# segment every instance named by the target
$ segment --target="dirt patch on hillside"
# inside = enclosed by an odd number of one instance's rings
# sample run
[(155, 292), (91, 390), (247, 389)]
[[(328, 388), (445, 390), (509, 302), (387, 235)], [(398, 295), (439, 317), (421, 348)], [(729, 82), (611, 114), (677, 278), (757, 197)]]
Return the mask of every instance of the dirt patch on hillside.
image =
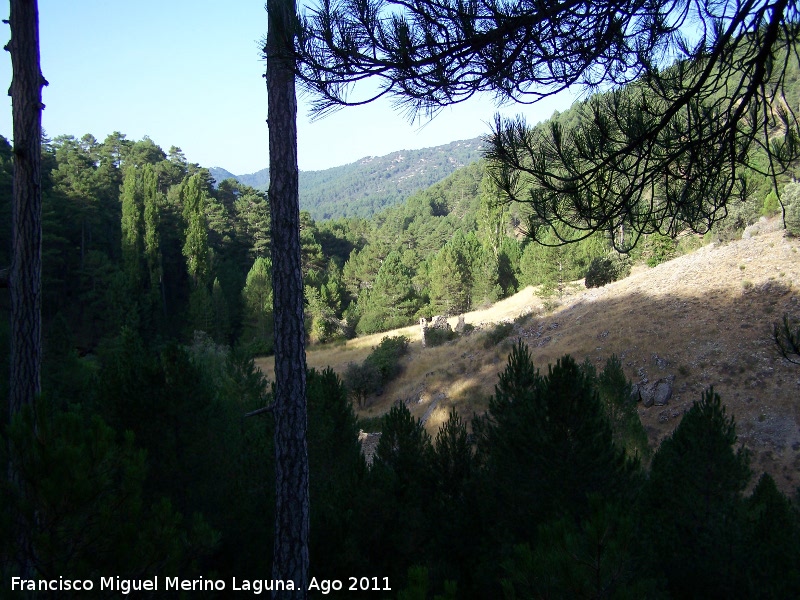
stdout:
[[(675, 428), (682, 416), (705, 389), (713, 385), (737, 423), (738, 439), (751, 450), (753, 473), (770, 472), (783, 490), (792, 494), (800, 483), (800, 368), (779, 357), (772, 338), (772, 328), (785, 312), (800, 317), (800, 252), (798, 240), (777, 232), (721, 245), (711, 245), (654, 268), (639, 268), (627, 279), (590, 291), (579, 285), (572, 286), (557, 309), (547, 312), (543, 301), (531, 287), (486, 309), (466, 314), (464, 320), (478, 328), (470, 334), (437, 348), (422, 348), (419, 327), (411, 327), (308, 352), (308, 365), (320, 368), (330, 365), (341, 374), (349, 362), (360, 362), (385, 335), (405, 334), (412, 340), (403, 375), (362, 411), (363, 416), (379, 416), (397, 401), (405, 402), (416, 416), (425, 419), (426, 428), (434, 435), (453, 405), (464, 416), (483, 411), (512, 345), (520, 338), (527, 343), (539, 368), (544, 370), (567, 352), (580, 362), (587, 358), (601, 368), (613, 353), (621, 359), (628, 377), (636, 384), (674, 375), (673, 394), (667, 404), (638, 410), (654, 447)], [(486, 348), (486, 329), (500, 321), (514, 321), (514, 334), (498, 345)], [(272, 361), (260, 360), (261, 369), (271, 375)]]

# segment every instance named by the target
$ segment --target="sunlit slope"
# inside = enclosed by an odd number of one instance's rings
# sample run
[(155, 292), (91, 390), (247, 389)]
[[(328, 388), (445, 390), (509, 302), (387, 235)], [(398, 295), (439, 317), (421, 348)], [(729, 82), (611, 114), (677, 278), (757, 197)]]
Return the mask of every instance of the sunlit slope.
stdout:
[[(418, 326), (351, 340), (342, 345), (309, 349), (308, 366), (323, 368), (329, 365), (341, 374), (349, 363), (362, 361), (383, 336), (404, 334), (411, 339), (409, 355), (403, 359), (405, 372), (360, 413), (365, 417), (381, 415), (395, 402), (402, 401), (434, 432), (453, 405), (465, 416), (483, 410), (512, 344), (520, 339), (529, 345), (541, 370), (567, 352), (581, 362), (587, 358), (601, 368), (612, 353), (620, 357), (628, 377), (635, 383), (674, 377), (673, 394), (667, 404), (638, 410), (654, 445), (672, 430), (705, 388), (713, 386), (736, 419), (739, 437), (753, 452), (752, 466), (755, 471), (768, 470), (784, 490), (793, 491), (800, 482), (800, 368), (780, 358), (772, 338), (772, 326), (787, 312), (800, 318), (800, 242), (777, 232), (721, 245), (711, 245), (654, 268), (639, 267), (629, 278), (602, 288), (587, 290), (577, 281), (553, 310), (529, 288), (488, 308), (465, 314), (465, 321), (479, 329), (455, 341), (436, 348), (422, 348)], [(486, 348), (486, 330), (499, 321), (515, 321), (514, 333), (502, 343)], [(258, 362), (269, 376), (273, 370), (270, 358)]]

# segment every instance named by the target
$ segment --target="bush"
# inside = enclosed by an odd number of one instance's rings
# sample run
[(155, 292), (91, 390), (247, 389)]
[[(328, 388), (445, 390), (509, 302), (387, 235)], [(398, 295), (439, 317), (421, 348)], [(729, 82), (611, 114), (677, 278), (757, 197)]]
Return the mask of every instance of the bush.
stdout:
[(676, 240), (668, 236), (656, 233), (647, 236), (645, 244), (645, 253), (647, 265), (652, 267), (675, 258), (677, 245)]
[(514, 329), (513, 323), (496, 323), (491, 329), (486, 332), (484, 340), (484, 348), (490, 348), (495, 346), (512, 334)]
[(344, 384), (349, 394), (359, 407), (364, 407), (368, 396), (377, 392), (380, 387), (380, 374), (375, 366), (365, 361), (361, 364), (349, 363), (343, 377)]
[(615, 280), (613, 272), (613, 264), (610, 258), (594, 258), (590, 264), (585, 277), (585, 284), (586, 288), (601, 287)]
[(375, 367), (380, 375), (381, 384), (384, 385), (399, 375), (401, 368), (399, 362), (399, 358), (407, 352), (409, 340), (406, 336), (384, 337), (380, 343), (365, 360), (365, 364), (369, 363)]
[(705, 245), (706, 242), (703, 236), (696, 234), (690, 234), (684, 236), (678, 240), (676, 251), (677, 255), (683, 255), (688, 254), (697, 250)]
[(761, 214), (768, 217), (777, 214), (780, 210), (780, 205), (777, 194), (773, 191), (771, 191), (764, 200), (763, 205), (761, 210)]
[(425, 340), (426, 346), (432, 347), (439, 346), (457, 337), (457, 333), (456, 333), (450, 329), (428, 328), (425, 331)]
[(623, 278), (629, 274), (631, 269), (630, 259), (626, 256), (618, 255), (611, 255), (611, 256), (599, 258), (594, 258), (590, 264), (585, 277), (585, 285), (587, 288), (600, 287)]
[(398, 376), (402, 369), (399, 361), (400, 357), (407, 352), (409, 339), (405, 336), (384, 337), (380, 343), (367, 357), (361, 365), (352, 363), (348, 365), (343, 378), (345, 386), (352, 398), (359, 407), (363, 407), (368, 396), (382, 393), (383, 387), (390, 381)]
[(785, 224), (788, 231), (795, 236), (800, 236), (800, 184), (796, 183), (790, 183), (785, 186), (783, 193), (783, 200), (785, 208)]

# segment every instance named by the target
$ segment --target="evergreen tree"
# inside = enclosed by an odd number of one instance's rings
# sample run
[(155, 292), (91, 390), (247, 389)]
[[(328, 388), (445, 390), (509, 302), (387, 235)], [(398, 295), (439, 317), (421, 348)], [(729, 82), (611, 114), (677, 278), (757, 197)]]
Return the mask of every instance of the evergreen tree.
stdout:
[(361, 522), (363, 528), (365, 554), (370, 557), (372, 567), (386, 573), (390, 577), (401, 577), (405, 575), (406, 565), (413, 564), (425, 550), (430, 531), (428, 506), (432, 483), (431, 478), (431, 440), (419, 421), (412, 416), (404, 404), (396, 404), (382, 419), (382, 434), (375, 453), (367, 484), (371, 492), (364, 507)]
[(256, 259), (247, 276), (246, 282), (242, 292), (244, 309), (242, 340), (252, 348), (254, 352), (263, 353), (271, 353), (273, 346), (273, 325), (272, 266), (270, 258), (261, 257)]
[(320, 373), (312, 369), (308, 373), (309, 425), (309, 452), (310, 470), (314, 475), (310, 482), (310, 495), (312, 506), (310, 536), (310, 550), (314, 559), (314, 570), (318, 578), (338, 578), (340, 573), (363, 567), (366, 561), (355, 533), (361, 518), (358, 495), (353, 492), (364, 488), (367, 469), (358, 439), (358, 423), (344, 387), (336, 374), (330, 368)]
[(235, 223), (238, 230), (237, 236), (247, 242), (249, 259), (254, 260), (258, 257), (265, 257), (269, 256), (270, 221), (268, 203), (263, 194), (251, 188), (237, 186), (238, 191), (233, 204), (236, 217)]
[(616, 355), (612, 355), (607, 361), (603, 370), (597, 377), (597, 388), (613, 433), (613, 440), (618, 447), (623, 448), (631, 458), (637, 457), (644, 460), (650, 456), (647, 434), (639, 418), (637, 407), (637, 399), (633, 398), (631, 393), (632, 385), (625, 375), (620, 361)]
[(401, 253), (392, 250), (386, 257), (381, 265), (366, 302), (356, 330), (364, 334), (391, 329), (409, 324), (418, 307), (418, 302), (413, 289), (411, 278), (411, 272), (403, 263)]
[(370, 243), (360, 250), (354, 249), (342, 269), (342, 279), (349, 295), (356, 301), (365, 305), (361, 296), (372, 287), (384, 260), (391, 250), (386, 243), (376, 238), (375, 243)]
[(54, 185), (54, 190), (61, 194), (72, 209), (68, 212), (69, 220), (78, 230), (79, 263), (82, 268), (89, 251), (117, 238), (112, 229), (119, 224), (114, 220), (119, 217), (114, 208), (118, 188), (114, 188), (117, 178), (106, 169), (100, 170), (101, 156), (96, 139), (90, 135), (85, 135), (79, 140), (71, 136), (59, 136), (53, 140), (52, 147), (55, 154), (56, 165), (51, 174)]
[(439, 581), (450, 580), (457, 582), (459, 590), (475, 589), (473, 578), (476, 573), (476, 564), (480, 559), (476, 551), (479, 544), (475, 543), (475, 522), (476, 502), (475, 485), (477, 477), (477, 466), (474, 459), (472, 446), (465, 422), (452, 407), (447, 419), (437, 433), (433, 448), (431, 469), (434, 483), (434, 493), (431, 499), (431, 521), (436, 524), (436, 533), (432, 536), (430, 558), (427, 564), (432, 567), (431, 572)]
[(780, 492), (771, 476), (765, 473), (761, 477), (752, 494), (746, 501), (747, 520), (746, 525), (746, 538), (744, 545), (747, 549), (747, 585), (746, 595), (750, 597), (772, 598), (791, 597), (800, 589), (800, 511)]
[(498, 281), (503, 291), (504, 295), (508, 296), (518, 291), (520, 285), (518, 275), (520, 271), (520, 260), (522, 253), (521, 245), (517, 239), (513, 237), (505, 237), (501, 243), (501, 247), (498, 259)]
[(317, 229), (316, 225), (307, 211), (300, 212), (300, 233), (301, 257), (303, 274), (307, 276), (310, 272), (319, 272), (323, 270), (325, 266), (325, 258), (323, 255), (322, 248), (317, 239)]
[(186, 259), (187, 271), (191, 279), (191, 287), (189, 299), (189, 323), (191, 329), (207, 332), (211, 330), (213, 311), (208, 279), (211, 273), (211, 257), (208, 244), (208, 230), (205, 210), (208, 196), (204, 188), (204, 182), (201, 174), (197, 173), (189, 177), (182, 191), (183, 207), (183, 214), (186, 224), (183, 254)]
[(635, 521), (627, 507), (619, 505), (612, 500), (603, 502), (593, 497), (589, 514), (581, 520), (568, 516), (544, 524), (538, 529), (536, 545), (522, 544), (515, 546), (511, 555), (501, 563), (501, 583), (505, 598), (556, 598), (565, 600), (573, 598), (654, 599), (670, 597), (661, 589), (659, 582), (637, 568), (637, 561), (631, 549), (637, 534)]
[(484, 175), (480, 188), (480, 206), (477, 218), (478, 224), (478, 235), (485, 249), (491, 253), (497, 261), (501, 251), (502, 242), (507, 235), (506, 230), (508, 225), (509, 209), (508, 204), (503, 201), (498, 191), (489, 177)]
[(156, 165), (166, 159), (166, 155), (161, 147), (159, 147), (149, 136), (145, 136), (140, 140), (135, 142), (126, 149), (125, 158), (125, 164), (137, 167), (142, 167), (146, 164)]
[(794, 182), (785, 185), (781, 199), (784, 204), (784, 216), (786, 229), (793, 235), (800, 236), (800, 183)]
[(584, 240), (567, 245), (560, 245), (555, 233), (543, 237), (541, 243), (529, 242), (524, 248), (519, 264), (521, 285), (541, 285), (544, 294), (563, 291), (567, 283), (583, 278), (593, 258), (607, 255), (608, 248), (603, 235), (595, 235)]
[(199, 173), (188, 178), (181, 192), (183, 207), (183, 214), (186, 225), (183, 253), (186, 258), (187, 271), (194, 285), (198, 286), (206, 284), (210, 271), (210, 260), (208, 242), (208, 231), (205, 210), (208, 196), (204, 188), (202, 177)]
[(436, 437), (434, 445), (433, 463), (434, 475), (441, 492), (445, 498), (445, 504), (458, 499), (466, 490), (466, 486), (472, 477), (474, 468), (472, 450), (465, 422), (460, 417), (453, 407), (448, 416), (448, 420), (442, 425)]
[[(306, 285), (304, 295), (307, 306), (305, 313), (307, 334), (311, 343), (325, 343), (336, 337), (339, 328), (336, 316), (333, 310), (322, 296), (319, 289)], [(323, 284), (322, 289), (326, 289)]]
[(303, 283), (303, 271), (297, 154), (297, 104), (295, 88), (296, 59), (291, 48), (298, 32), (296, 6), (292, 0), (267, 0), (268, 30), (264, 52), (267, 62), (267, 70), (270, 176), (269, 195), (271, 220), (275, 338), (275, 360), (274, 415), (276, 512), (275, 517), (273, 579), (295, 581), (298, 591), (281, 595), (288, 598), (306, 598), (309, 575), (309, 474), (307, 446), (307, 410)]
[(121, 226), (122, 230), (122, 249), (123, 267), (131, 294), (137, 294), (142, 288), (143, 279), (144, 235), (143, 197), (142, 181), (135, 167), (129, 166), (125, 170), (121, 195), (120, 199), (122, 212)]
[(475, 255), (472, 265), (471, 279), (473, 283), (470, 292), (470, 303), (473, 308), (486, 306), (495, 302), (505, 295), (500, 282), (501, 272), (501, 262), (502, 254), (497, 254), (485, 247), (475, 248)]
[(732, 597), (743, 589), (747, 558), (742, 544), (743, 502), (741, 495), (750, 477), (748, 452), (742, 448), (734, 450), (736, 439), (734, 419), (727, 416), (719, 396), (710, 388), (692, 407), (672, 434), (662, 442), (652, 461), (649, 479), (644, 488), (640, 506), (642, 525), (642, 539), (648, 540), (645, 550), (651, 568), (663, 573), (674, 596), (688, 598)]
[(158, 168), (159, 180), (161, 189), (168, 189), (170, 186), (178, 184), (188, 175), (188, 163), (181, 149), (171, 145), (166, 160), (162, 160), (158, 163)]
[(120, 177), (119, 182), (121, 185), (122, 168), (124, 164), (132, 142), (126, 139), (127, 136), (118, 131), (114, 132), (106, 136), (99, 150), (101, 161), (101, 166), (106, 163), (110, 169)]
[(151, 298), (155, 308), (160, 304), (164, 317), (166, 317), (166, 300), (163, 282), (163, 271), (161, 245), (159, 229), (161, 208), (164, 203), (164, 198), (158, 187), (157, 173), (151, 165), (145, 165), (142, 170), (143, 212), (143, 226), (144, 249), (149, 275), (149, 286)]
[(430, 309), (433, 314), (455, 315), (467, 312), (471, 306), (470, 294), (472, 282), (469, 257), (465, 255), (466, 245), (463, 234), (459, 232), (432, 259), (428, 275), (430, 283)]
[(478, 441), (479, 458), (484, 465), (488, 498), (492, 496), (505, 508), (496, 518), (499, 533), (521, 541), (533, 541), (537, 525), (547, 520), (567, 515), (578, 518), (587, 515), (591, 495), (606, 499), (619, 499), (631, 493), (633, 465), (627, 462), (622, 452), (616, 447), (593, 381), (569, 356), (562, 357), (543, 378), (534, 367), (527, 347), (522, 342), (512, 350), (507, 367), (500, 375), (486, 416), (472, 422)]

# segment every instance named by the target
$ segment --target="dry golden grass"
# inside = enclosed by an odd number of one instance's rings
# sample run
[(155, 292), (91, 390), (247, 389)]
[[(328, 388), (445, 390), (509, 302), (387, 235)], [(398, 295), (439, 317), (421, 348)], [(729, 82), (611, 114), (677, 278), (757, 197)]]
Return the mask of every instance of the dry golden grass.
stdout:
[[(753, 472), (769, 471), (782, 489), (792, 493), (800, 482), (800, 369), (779, 357), (771, 337), (772, 325), (786, 312), (800, 317), (800, 243), (777, 232), (718, 246), (709, 246), (654, 268), (638, 268), (625, 280), (597, 289), (574, 288), (558, 308), (549, 314), (531, 287), (487, 309), (465, 314), (465, 321), (480, 329), (437, 348), (422, 348), (418, 326), (353, 340), (344, 345), (310, 349), (307, 364), (321, 369), (329, 365), (341, 374), (349, 362), (361, 362), (383, 336), (405, 334), (411, 339), (409, 354), (403, 359), (405, 372), (361, 412), (364, 417), (382, 415), (395, 401), (405, 402), (415, 416), (425, 419), (426, 428), (434, 435), (453, 405), (466, 418), (483, 411), (512, 346), (519, 338), (528, 344), (538, 367), (544, 370), (567, 352), (581, 362), (587, 358), (601, 368), (610, 355), (617, 354), (632, 382), (675, 375), (674, 394), (666, 406), (639, 409), (653, 447), (675, 427), (684, 413), (706, 388), (713, 385), (737, 423), (739, 438), (751, 451)], [(496, 346), (486, 349), (482, 329), (503, 320), (516, 320), (513, 336)], [(272, 374), (271, 361), (258, 361), (265, 373)]]

